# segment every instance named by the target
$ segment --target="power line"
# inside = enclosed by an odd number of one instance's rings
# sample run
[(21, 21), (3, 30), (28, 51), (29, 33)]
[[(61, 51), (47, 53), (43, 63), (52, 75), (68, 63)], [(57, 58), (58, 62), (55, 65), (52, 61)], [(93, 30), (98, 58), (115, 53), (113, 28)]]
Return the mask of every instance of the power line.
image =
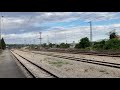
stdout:
[(31, 15), (29, 19), (28, 17), (28, 21), (27, 19), (26, 23), (21, 24), (20, 27), (20, 28), (25, 29), (27, 26), (28, 25), (30, 24), (32, 19), (34, 15)]
[[(5, 20), (4, 19), (7, 18), (7, 12), (2, 12), (2, 16), (4, 16), (4, 17), (2, 20), (2, 30), (4, 34), (4, 41), (6, 39), (6, 43), (8, 38), (6, 38), (5, 38), (7, 33), (4, 22)], [(14, 41), (13, 39), (12, 43)]]
[(23, 28), (28, 27), (26, 26), (30, 24), (32, 19), (34, 15), (31, 15), (30, 17), (26, 19), (26, 22), (20, 25), (20, 29), (22, 27)]

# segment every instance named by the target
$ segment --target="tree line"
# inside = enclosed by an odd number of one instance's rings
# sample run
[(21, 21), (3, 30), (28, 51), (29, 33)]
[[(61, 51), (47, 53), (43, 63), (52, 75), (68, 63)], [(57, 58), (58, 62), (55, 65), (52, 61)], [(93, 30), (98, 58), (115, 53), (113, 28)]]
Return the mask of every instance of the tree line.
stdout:
[[(81, 39), (80, 40), (75, 46), (74, 48), (78, 49), (87, 50), (92, 50), (90, 49), (94, 50), (98, 50), (96, 51), (101, 50), (120, 50), (120, 39), (116, 36), (118, 36), (116, 32), (113, 32), (109, 34), (109, 39), (104, 39), (100, 41), (91, 42), (90, 43), (89, 38), (85, 37)], [(43, 45), (42, 43), (42, 47), (47, 48), (70, 48), (70, 44), (66, 43), (56, 44), (49, 43), (48, 46), (45, 42)]]
[(114, 50), (112, 51), (120, 50), (120, 38), (119, 40), (118, 36), (116, 32), (112, 32), (111, 34), (110, 32), (109, 39), (104, 39), (100, 41), (90, 42), (88, 38), (86, 37), (81, 39), (79, 43), (77, 44), (76, 44), (75, 48), (82, 49), (88, 49), (92, 48), (94, 50), (98, 50), (96, 51), (103, 50)]
[(49, 43), (48, 46), (45, 42), (43, 45), (42, 43), (42, 47), (47, 48), (45, 47), (52, 48), (69, 48), (70, 46), (70, 44), (66, 43), (57, 44)]
[[(104, 39), (100, 41), (91, 42), (90, 43), (89, 38), (85, 37), (81, 39), (80, 40), (77, 44), (76, 43), (74, 48), (81, 50), (92, 50), (90, 49), (94, 50), (98, 50), (97, 51), (101, 50), (105, 51), (103, 50), (116, 50), (114, 51), (120, 50), (120, 39), (117, 37), (120, 37), (120, 36), (118, 36), (116, 32), (113, 32), (109, 34), (109, 39)], [(49, 44), (43, 43), (41, 46), (44, 48), (70, 48), (71, 44), (66, 43), (62, 43), (58, 44), (50, 43)], [(2, 38), (1, 42), (2, 46), (2, 49), (5, 49), (6, 45), (3, 38)], [(32, 44), (34, 45), (30, 45), (30, 47), (33, 48), (38, 47), (35, 49), (39, 49), (39, 45), (36, 45)], [(25, 45), (20, 45), (16, 45), (17, 48), (19, 46), (20, 48)], [(25, 46), (29, 46), (29, 45), (27, 45)], [(15, 48), (15, 45), (13, 45), (14, 46)]]

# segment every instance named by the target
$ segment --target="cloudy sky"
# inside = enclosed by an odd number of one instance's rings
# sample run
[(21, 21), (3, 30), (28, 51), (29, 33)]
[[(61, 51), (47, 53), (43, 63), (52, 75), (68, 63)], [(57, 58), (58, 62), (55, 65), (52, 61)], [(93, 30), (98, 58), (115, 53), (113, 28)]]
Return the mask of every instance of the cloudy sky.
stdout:
[(70, 43), (74, 41), (77, 43), (81, 38), (86, 37), (90, 38), (90, 24), (87, 22), (92, 21), (93, 37), (93, 41), (104, 39), (109, 39), (108, 32), (114, 29), (116, 29), (116, 33), (117, 31), (120, 36), (120, 13), (118, 12), (0, 12), (0, 15), (4, 17), (1, 18), (1, 24), (2, 36), (8, 44), (17, 43), (15, 44), (22, 43), (28, 44), (33, 43), (38, 44), (39, 42), (39, 32), (42, 32), (41, 37), (42, 35), (42, 43), (49, 43), (47, 42), (56, 43), (66, 42)]

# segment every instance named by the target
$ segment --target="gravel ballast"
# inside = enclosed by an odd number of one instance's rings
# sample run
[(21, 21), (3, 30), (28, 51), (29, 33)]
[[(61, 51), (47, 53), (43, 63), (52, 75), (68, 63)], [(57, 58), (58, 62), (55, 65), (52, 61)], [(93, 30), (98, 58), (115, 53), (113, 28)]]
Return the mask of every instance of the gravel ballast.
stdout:
[[(46, 69), (52, 71), (50, 72), (54, 73), (60, 77), (67, 78), (65, 77), (70, 78), (119, 78), (120, 76), (120, 69), (118, 69), (110, 67), (98, 65), (86, 63), (82, 62), (74, 61), (66, 59), (59, 58), (50, 56), (43, 55), (31, 53), (32, 52), (25, 52), (17, 50), (14, 50), (14, 52), (15, 52), (30, 60), (35, 63), (39, 65), (42, 65), (44, 68), (47, 67)], [(58, 54), (61, 55), (66, 55), (76, 57), (82, 57), (80, 56), (84, 57), (82, 55), (78, 56), (80, 55), (71, 54), (59, 53), (54, 52), (56, 53), (46, 52), (39, 52), (42, 53), (48, 53), (56, 55)], [(100, 60), (102, 59), (92, 56), (88, 55), (90, 60), (91, 59), (95, 58), (93, 59), (97, 60), (95, 59)], [(105, 59), (104, 61), (109, 59), (113, 57), (107, 57), (103, 58), (103, 55), (101, 58)], [(109, 61), (114, 62), (116, 61), (111, 61), (113, 60), (115, 59), (113, 59), (111, 60)], [(88, 58), (86, 54), (86, 57), (84, 56), (86, 59)]]

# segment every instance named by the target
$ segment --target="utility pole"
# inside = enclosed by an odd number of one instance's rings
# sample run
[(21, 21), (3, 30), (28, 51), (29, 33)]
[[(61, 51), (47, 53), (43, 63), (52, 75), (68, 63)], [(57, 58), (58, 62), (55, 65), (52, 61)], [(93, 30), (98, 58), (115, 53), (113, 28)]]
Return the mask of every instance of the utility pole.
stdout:
[(35, 39), (33, 39), (33, 43), (35, 46)]
[(26, 39), (24, 37), (24, 48), (26, 45)]
[(92, 22), (91, 21), (87, 23), (90, 23), (90, 40), (92, 43)]
[(56, 44), (56, 30), (55, 32), (55, 46)]
[[(93, 45), (92, 42), (92, 22), (91, 21), (87, 23), (90, 23), (90, 37), (91, 47)], [(92, 47), (90, 49), (92, 52)]]
[(35, 39), (33, 39), (33, 49), (35, 49)]
[(41, 43), (42, 39), (41, 36), (42, 32), (39, 32), (40, 36), (39, 40), (40, 38), (40, 50), (41, 48)]
[(56, 47), (56, 43), (57, 45), (56, 40), (56, 30), (55, 33), (55, 49)]
[(47, 40), (49, 46), (49, 36), (47, 34)]
[(2, 51), (2, 41), (1, 43), (2, 35), (2, 21), (1, 23), (3, 15), (1, 18), (0, 16), (0, 47)]
[(67, 44), (67, 37), (65, 32), (65, 38)]

